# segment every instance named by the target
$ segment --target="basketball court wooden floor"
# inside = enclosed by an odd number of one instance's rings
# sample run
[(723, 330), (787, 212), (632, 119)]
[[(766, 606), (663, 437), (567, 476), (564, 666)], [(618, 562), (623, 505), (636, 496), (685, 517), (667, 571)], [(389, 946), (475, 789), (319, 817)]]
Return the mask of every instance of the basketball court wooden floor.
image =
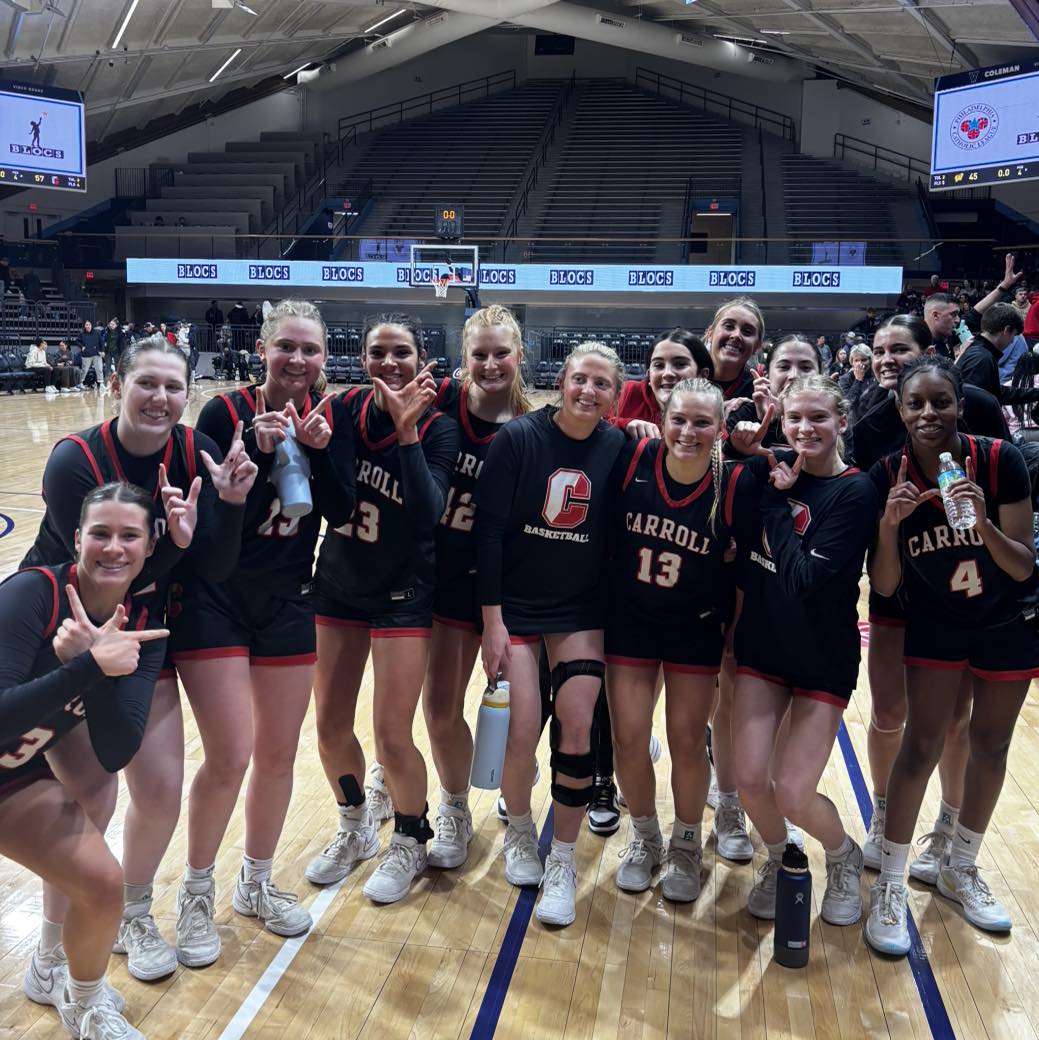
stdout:
[[(635, 898), (617, 891), (613, 879), (630, 830), (626, 815), (619, 833), (604, 841), (584, 831), (579, 844), (579, 914), (573, 927), (553, 932), (530, 916), (533, 899), (505, 883), (500, 852), (503, 826), (495, 819), (493, 794), (473, 792), (475, 835), (468, 863), (458, 871), (429, 871), (401, 904), (377, 909), (360, 895), (373, 860), (336, 890), (320, 892), (303, 880), (304, 865), (329, 837), (336, 815), (318, 762), (312, 714), (304, 727), (297, 764), (295, 794), (275, 869), (278, 885), (301, 894), (318, 920), (304, 940), (282, 941), (235, 914), (229, 902), (242, 851), (242, 813), (236, 813), (217, 864), (217, 917), (224, 953), (216, 965), (149, 985), (128, 977), (122, 957), (112, 957), (111, 978), (127, 997), (128, 1017), (151, 1038), (287, 1038), (522, 1037), (526, 1040), (659, 1037), (1034, 1037), (1039, 1031), (1039, 703), (1030, 695), (1011, 749), (1006, 787), (981, 856), (988, 881), (1014, 913), (1013, 937), (990, 937), (967, 926), (951, 903), (913, 883), (910, 907), (920, 934), (912, 959), (890, 962), (867, 951), (858, 925), (839, 929), (814, 920), (810, 965), (794, 972), (771, 963), (771, 926), (751, 918), (744, 907), (757, 865), (730, 865), (705, 849), (703, 894), (695, 904), (676, 908), (651, 891)], [(42, 513), (39, 492), (44, 462), (56, 437), (94, 424), (112, 412), (111, 399), (89, 394), (45, 400), (42, 394), (0, 397), (0, 574), (10, 573), (33, 537)], [(41, 910), (39, 882), (23, 870), (0, 859), (0, 1037), (41, 1039), (65, 1036), (52, 1009), (36, 1007), (22, 996), (21, 977), (36, 936)], [(864, 672), (822, 783), (860, 842), (869, 803), (865, 748), (869, 699)], [(185, 855), (186, 804), (174, 841), (155, 882), (155, 912), (166, 938), (174, 937), (174, 898)], [(671, 827), (667, 746), (657, 769), (662, 826)], [(548, 808), (547, 748), (543, 746), (534, 808), (543, 829)], [(187, 712), (188, 779), (201, 760), (200, 740)], [(821, 849), (809, 842), (817, 912), (824, 876)], [(108, 839), (118, 854), (126, 799), (124, 787)], [(932, 783), (918, 832), (929, 829), (939, 795)], [(370, 716), (362, 700), (360, 737), (371, 748)], [(211, 384), (194, 392), (190, 417), (215, 390)], [(474, 713), (481, 684), (478, 674), (471, 683), (470, 711)], [(428, 746), (420, 720), (415, 726), (420, 747)], [(430, 805), (436, 806), (436, 779), (431, 770)]]

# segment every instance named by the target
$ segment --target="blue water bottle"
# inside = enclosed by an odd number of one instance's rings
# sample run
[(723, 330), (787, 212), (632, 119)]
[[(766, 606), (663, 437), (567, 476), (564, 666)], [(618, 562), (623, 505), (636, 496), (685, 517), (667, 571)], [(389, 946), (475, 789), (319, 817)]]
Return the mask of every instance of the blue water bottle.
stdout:
[(812, 883), (807, 855), (796, 845), (788, 842), (782, 858), (782, 863), (777, 876), (774, 935), (774, 959), (783, 966), (790, 968), (801, 968), (807, 964), (809, 957), (811, 894)]
[(306, 516), (312, 511), (313, 505), (310, 486), (310, 467), (309, 460), (295, 438), (294, 428), (290, 425), (287, 429), (287, 437), (275, 446), (275, 459), (269, 479), (277, 488), (281, 515), (290, 518), (298, 518)]
[(508, 682), (500, 678), (492, 685), (487, 685), (478, 715), (470, 783), (472, 787), (488, 790), (497, 790), (500, 786), (508, 735), (510, 715), (510, 687)]

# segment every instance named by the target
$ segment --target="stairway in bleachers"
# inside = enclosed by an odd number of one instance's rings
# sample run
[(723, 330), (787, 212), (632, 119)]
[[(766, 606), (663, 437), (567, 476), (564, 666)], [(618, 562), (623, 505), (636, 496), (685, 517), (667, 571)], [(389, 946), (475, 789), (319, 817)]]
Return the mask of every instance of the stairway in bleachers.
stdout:
[(808, 239), (803, 242), (788, 242), (790, 262), (795, 264), (812, 262), (813, 242), (866, 242), (865, 263), (872, 265), (882, 264), (903, 265), (913, 243), (883, 242), (875, 240), (924, 238), (919, 224), (905, 225), (910, 205), (920, 208), (915, 193), (910, 186), (878, 179), (837, 161), (801, 154), (785, 154), (780, 159), (786, 220), (786, 234), (792, 239)]
[(363, 232), (371, 237), (432, 239), (435, 207), (443, 203), (463, 204), (466, 237), (499, 235), (509, 207), (562, 90), (562, 84), (555, 80), (534, 82), (377, 131), (360, 139), (356, 155), (343, 172), (373, 180), (374, 207), (364, 224)]
[(579, 81), (569, 114), (557, 138), (556, 155), (550, 160), (519, 230), (520, 237), (575, 239), (635, 239), (627, 243), (531, 243), (524, 247), (522, 258), (536, 262), (606, 263), (625, 262), (681, 262), (683, 251), (679, 243), (658, 243), (660, 237), (680, 237), (684, 223), (683, 211), (687, 182), (694, 177), (701, 186), (730, 184), (734, 173), (740, 172), (744, 130), (707, 116), (697, 110), (642, 91), (621, 80)]

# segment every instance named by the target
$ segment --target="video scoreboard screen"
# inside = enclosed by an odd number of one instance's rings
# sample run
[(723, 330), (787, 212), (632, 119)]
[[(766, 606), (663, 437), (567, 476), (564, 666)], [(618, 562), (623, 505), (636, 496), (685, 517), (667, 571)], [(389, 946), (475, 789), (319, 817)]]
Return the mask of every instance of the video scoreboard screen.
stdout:
[(1029, 59), (938, 78), (935, 89), (930, 190), (939, 191), (990, 184), (1007, 183), (1039, 178), (1039, 59)]
[(0, 79), (0, 184), (86, 192), (86, 168), (83, 97), (78, 91)]

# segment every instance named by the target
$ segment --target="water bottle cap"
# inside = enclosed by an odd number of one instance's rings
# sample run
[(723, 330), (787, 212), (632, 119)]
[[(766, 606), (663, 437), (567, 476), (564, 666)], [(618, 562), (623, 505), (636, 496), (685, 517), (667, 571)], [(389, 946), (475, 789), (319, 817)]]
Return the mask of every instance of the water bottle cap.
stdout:
[(942, 452), (939, 456), (939, 460), (943, 463), (948, 461), (951, 462), (952, 460), (952, 454), (949, 452)]
[(808, 856), (798, 846), (792, 843), (788, 843), (784, 851), (782, 859), (782, 865), (785, 869), (795, 871), (807, 871), (809, 866)]

